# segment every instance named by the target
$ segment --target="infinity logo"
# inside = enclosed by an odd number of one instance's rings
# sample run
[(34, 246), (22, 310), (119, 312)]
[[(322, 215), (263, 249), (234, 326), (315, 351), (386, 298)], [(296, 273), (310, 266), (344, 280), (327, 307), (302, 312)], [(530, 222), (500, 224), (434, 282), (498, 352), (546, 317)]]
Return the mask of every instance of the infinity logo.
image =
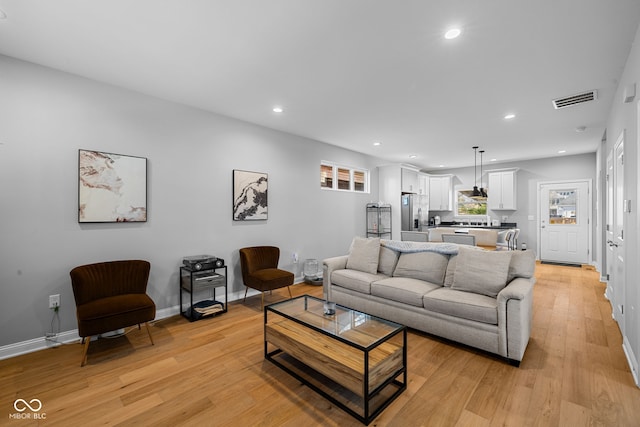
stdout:
[(16, 411), (20, 412), (24, 412), (27, 408), (34, 412), (39, 412), (42, 407), (42, 402), (38, 399), (33, 399), (28, 402), (21, 398), (14, 401), (14, 407)]

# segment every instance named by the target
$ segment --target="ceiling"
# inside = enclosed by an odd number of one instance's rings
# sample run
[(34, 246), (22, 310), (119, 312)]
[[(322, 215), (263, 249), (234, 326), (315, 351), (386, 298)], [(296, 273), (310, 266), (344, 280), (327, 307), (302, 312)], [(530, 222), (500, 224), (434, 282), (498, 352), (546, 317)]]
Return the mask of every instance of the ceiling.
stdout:
[[(560, 149), (568, 155), (595, 151), (602, 139), (609, 113), (616, 89), (640, 20), (639, 0), (385, 0), (0, 0), (0, 8), (7, 16), (0, 20), (0, 54), (28, 61), (161, 98), (376, 156), (390, 162), (409, 163), (426, 170), (473, 166), (473, 145), (485, 150), (484, 159), (501, 162), (557, 156)], [(564, 109), (554, 110), (551, 100), (597, 89), (597, 100)], [(462, 36), (447, 41), (442, 34), (453, 25), (462, 28)], [(281, 113), (271, 111), (276, 104), (285, 110)], [(508, 112), (517, 116), (509, 121), (503, 118)]]

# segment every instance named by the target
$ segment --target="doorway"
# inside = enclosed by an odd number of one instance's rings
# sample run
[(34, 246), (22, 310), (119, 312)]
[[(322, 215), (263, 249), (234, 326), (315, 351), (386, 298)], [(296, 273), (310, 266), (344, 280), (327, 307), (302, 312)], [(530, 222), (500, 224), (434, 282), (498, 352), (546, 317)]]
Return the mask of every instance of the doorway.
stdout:
[(538, 203), (540, 223), (539, 228), (539, 245), (540, 261), (547, 262), (577, 265), (590, 264), (591, 242), (591, 180), (577, 180), (575, 181), (547, 182), (538, 184), (539, 199)]

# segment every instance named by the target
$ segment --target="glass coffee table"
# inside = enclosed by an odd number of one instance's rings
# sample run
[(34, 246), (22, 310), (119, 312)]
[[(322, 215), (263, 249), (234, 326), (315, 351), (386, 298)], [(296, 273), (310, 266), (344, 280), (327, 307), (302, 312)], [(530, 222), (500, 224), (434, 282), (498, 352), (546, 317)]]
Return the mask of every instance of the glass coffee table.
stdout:
[(405, 326), (337, 305), (334, 314), (325, 314), (324, 300), (308, 295), (304, 295), (292, 299), (266, 306), (264, 313), (264, 352), (266, 358), (362, 422), (367, 425), (407, 388), (406, 360), (407, 334)]

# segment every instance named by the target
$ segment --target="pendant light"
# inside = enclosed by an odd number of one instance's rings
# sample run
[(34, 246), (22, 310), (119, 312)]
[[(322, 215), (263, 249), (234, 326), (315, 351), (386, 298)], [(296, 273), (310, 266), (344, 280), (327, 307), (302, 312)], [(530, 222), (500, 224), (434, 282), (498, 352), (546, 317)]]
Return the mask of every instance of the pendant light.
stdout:
[(480, 176), (480, 193), (482, 197), (487, 197), (487, 195), (486, 191), (483, 187), (482, 181), (483, 173), (483, 156), (484, 150), (480, 150)]
[(473, 189), (472, 196), (481, 196), (481, 193), (478, 188), (477, 183), (477, 152), (478, 146), (473, 146), (474, 152), (474, 185)]

